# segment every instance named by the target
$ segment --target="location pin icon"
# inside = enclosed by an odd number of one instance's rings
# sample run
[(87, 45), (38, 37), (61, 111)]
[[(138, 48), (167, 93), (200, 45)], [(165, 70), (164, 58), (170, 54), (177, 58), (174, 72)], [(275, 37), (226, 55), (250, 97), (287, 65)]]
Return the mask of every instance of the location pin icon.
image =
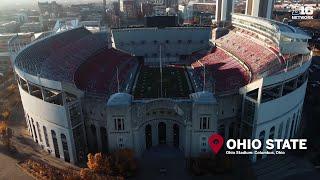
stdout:
[(208, 142), (212, 151), (215, 153), (213, 154), (217, 154), (219, 152), (223, 145), (224, 141), (223, 137), (217, 133), (216, 133), (214, 134), (213, 134), (209, 137)]

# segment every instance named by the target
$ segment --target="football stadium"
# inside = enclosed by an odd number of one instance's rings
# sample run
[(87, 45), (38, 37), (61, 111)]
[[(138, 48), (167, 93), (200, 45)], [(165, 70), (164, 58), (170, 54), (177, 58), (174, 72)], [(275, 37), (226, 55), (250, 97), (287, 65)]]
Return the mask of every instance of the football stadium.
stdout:
[[(241, 14), (231, 14), (231, 25), (214, 29), (202, 26), (130, 27), (113, 29), (109, 32), (99, 32), (93, 33), (82, 27), (77, 28), (42, 37), (19, 51), (14, 61), (14, 68), (24, 109), (29, 132), (35, 142), (52, 155), (71, 163), (84, 162), (87, 152), (110, 152), (122, 148), (132, 148), (139, 157), (151, 147), (166, 146), (177, 148), (187, 157), (195, 157), (204, 152), (209, 152), (208, 137), (213, 133), (218, 132), (226, 138), (267, 139), (291, 138), (298, 136), (310, 62), (310, 53), (307, 42), (310, 37), (303, 32), (288, 25), (268, 19)], [(255, 161), (266, 157), (268, 155), (250, 155), (250, 161)]]

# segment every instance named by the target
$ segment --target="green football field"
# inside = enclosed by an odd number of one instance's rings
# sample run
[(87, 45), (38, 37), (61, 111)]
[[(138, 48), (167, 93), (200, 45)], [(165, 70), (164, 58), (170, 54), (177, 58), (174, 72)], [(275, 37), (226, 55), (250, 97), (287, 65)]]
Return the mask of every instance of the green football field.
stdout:
[[(187, 79), (184, 68), (165, 67), (162, 68), (163, 80), (163, 95), (162, 97), (167, 98), (181, 98), (188, 97), (191, 92), (188, 85)], [(134, 98), (161, 98), (161, 92), (160, 68), (142, 67), (138, 79), (137, 83), (134, 90)]]

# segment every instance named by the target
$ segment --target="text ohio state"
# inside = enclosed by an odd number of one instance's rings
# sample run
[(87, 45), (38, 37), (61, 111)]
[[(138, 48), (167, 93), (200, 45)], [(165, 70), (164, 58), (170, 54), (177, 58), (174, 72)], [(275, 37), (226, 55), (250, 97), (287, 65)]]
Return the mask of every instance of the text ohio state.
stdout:
[[(271, 150), (275, 149), (277, 150), (296, 149), (307, 149), (306, 142), (307, 144), (307, 139), (268, 139), (265, 141), (265, 146), (267, 150)], [(228, 139), (226, 143), (226, 145), (229, 150), (233, 150), (235, 149), (240, 150), (240, 149), (244, 150), (248, 150), (252, 149), (257, 150), (261, 149), (264, 145), (259, 139), (252, 139), (254, 140), (248, 139)]]

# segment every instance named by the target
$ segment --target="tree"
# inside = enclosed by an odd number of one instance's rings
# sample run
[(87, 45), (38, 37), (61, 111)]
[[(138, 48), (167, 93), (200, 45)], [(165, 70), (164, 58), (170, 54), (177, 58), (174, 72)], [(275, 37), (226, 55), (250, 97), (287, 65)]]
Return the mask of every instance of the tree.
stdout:
[(88, 168), (82, 168), (80, 171), (80, 175), (81, 179), (89, 180), (94, 179), (95, 174), (94, 173), (93, 171)]
[(11, 141), (12, 133), (12, 129), (8, 128), (7, 122), (5, 121), (0, 121), (0, 138), (3, 144), (9, 148), (11, 147)]
[(1, 114), (4, 120), (7, 120), (8, 119), (10, 115), (10, 111), (8, 110), (6, 110), (1, 113)]
[(3, 136), (6, 134), (7, 129), (7, 125), (6, 121), (0, 121), (0, 135)]
[(90, 154), (88, 154), (88, 160), (87, 164), (88, 168), (96, 173), (102, 174), (106, 174), (106, 175), (110, 174), (111, 170), (110, 167), (109, 158), (108, 158), (101, 153), (97, 153), (94, 155)]
[(112, 153), (112, 154), (108, 156), (104, 155), (101, 153), (91, 154), (91, 153), (87, 155), (88, 160), (87, 164), (88, 168), (82, 169), (80, 172), (80, 177), (83, 179), (95, 179), (99, 178), (104, 177), (111, 180), (116, 179), (123, 179), (122, 175), (123, 176), (128, 177), (133, 176), (137, 169), (137, 163), (136, 163), (134, 151), (133, 151), (129, 149), (122, 149)]

